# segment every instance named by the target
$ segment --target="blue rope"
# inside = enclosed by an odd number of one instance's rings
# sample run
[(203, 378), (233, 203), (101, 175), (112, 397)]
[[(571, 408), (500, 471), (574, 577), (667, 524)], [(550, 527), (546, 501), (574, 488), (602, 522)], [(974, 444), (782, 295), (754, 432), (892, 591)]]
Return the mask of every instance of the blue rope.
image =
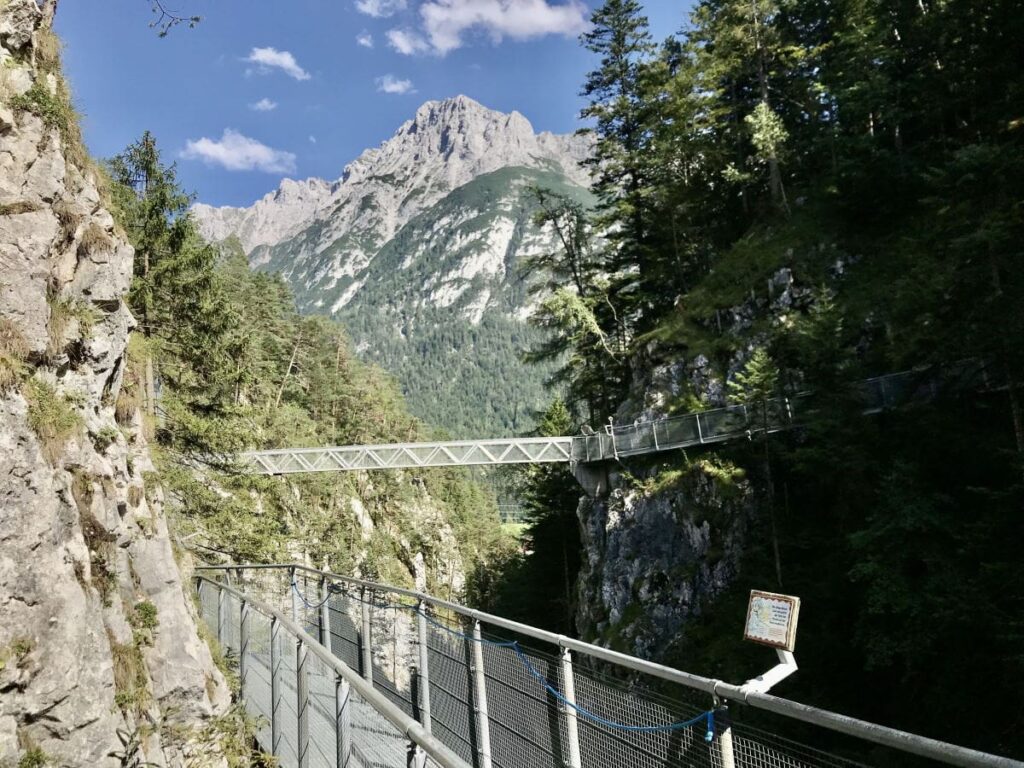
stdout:
[[(639, 733), (653, 733), (682, 730), (693, 726), (702, 721), (706, 722), (705, 741), (710, 742), (714, 739), (714, 710), (705, 711), (688, 720), (663, 725), (647, 726), (628, 725), (604, 718), (570, 701), (548, 681), (546, 677), (535, 668), (517, 641), (500, 641), (480, 638), (452, 629), (432, 617), (418, 605), (410, 605), (398, 603), (385, 603), (364, 600), (347, 592), (339, 592), (352, 600), (383, 609), (408, 610), (422, 616), (428, 623), (453, 636), (469, 642), (476, 642), (493, 647), (508, 648), (512, 650), (531, 676), (541, 683), (547, 692), (562, 704), (573, 709), (578, 715), (608, 728), (621, 731)], [(319, 609), (329, 600), (331, 593), (318, 604), (310, 604), (298, 590), (297, 583), (293, 580), (292, 587), (306, 606), (311, 609)]]

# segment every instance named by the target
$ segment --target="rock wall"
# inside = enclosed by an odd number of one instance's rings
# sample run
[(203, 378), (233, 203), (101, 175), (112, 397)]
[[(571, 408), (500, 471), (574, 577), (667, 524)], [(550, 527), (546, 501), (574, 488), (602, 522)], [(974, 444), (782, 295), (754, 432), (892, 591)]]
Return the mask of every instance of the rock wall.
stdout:
[(133, 252), (116, 227), (81, 146), (57, 60), (57, 44), (43, 10), (31, 0), (0, 0), (0, 618), (0, 765), (16, 765), (28, 755), (61, 766), (114, 766), (128, 764), (182, 765), (217, 764), (223, 759), (197, 735), (229, 705), (229, 691), (197, 629), (193, 606), (175, 560), (159, 488), (146, 478), (152, 470), (137, 408), (123, 394), (127, 340), (135, 322), (123, 300), (132, 276)]

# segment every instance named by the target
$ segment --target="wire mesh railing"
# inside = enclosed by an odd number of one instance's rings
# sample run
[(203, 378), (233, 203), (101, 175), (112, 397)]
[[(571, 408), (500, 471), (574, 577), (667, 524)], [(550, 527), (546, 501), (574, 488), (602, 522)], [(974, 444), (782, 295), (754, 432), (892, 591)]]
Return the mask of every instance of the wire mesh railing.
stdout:
[[(220, 594), (247, 595), (292, 617), (292, 623), (332, 650), (334, 662), (369, 685), (378, 699), (363, 706), (352, 726), (350, 763), (340, 762), (329, 746), (342, 738), (330, 720), (329, 691), (308, 667), (309, 724), (304, 732), (297, 711), (274, 700), (294, 701), (304, 674), (283, 648), (269, 655), (269, 673), (251, 661), (244, 675), (243, 693), (252, 714), (278, 723), (259, 737), (286, 766), (423, 765), (429, 752), (405, 749), (409, 741), (372, 710), (382, 703), (405, 722), (416, 722), (460, 764), (482, 768), (619, 768), (811, 768), (851, 768), (865, 764), (922, 765), (933, 764), (1023, 766), (1015, 761), (908, 734), (781, 699), (743, 687), (693, 675), (483, 613), (424, 594), (296, 566), (219, 566), (202, 569), (202, 615), (232, 652), (236, 643), (258, 649), (272, 646), (265, 626), (236, 632), (229, 626), (243, 605), (221, 597), (211, 610), (212, 591), (224, 586)], [(770, 729), (750, 723), (745, 715), (756, 710), (773, 721)], [(268, 664), (268, 653), (250, 650), (250, 656)]]
[[(312, 627), (310, 612), (290, 619), (265, 601), (216, 579), (197, 577), (200, 613), (205, 623), (215, 632), (226, 658), (237, 664), (240, 684), (240, 696), (249, 714), (257, 720), (256, 738), (263, 749), (275, 756), (279, 765), (291, 768), (376, 768), (386, 766), (468, 768), (468, 764), (432, 736), (409, 714), (394, 705), (385, 695), (338, 658), (306, 630)], [(319, 617), (315, 629), (320, 632)]]

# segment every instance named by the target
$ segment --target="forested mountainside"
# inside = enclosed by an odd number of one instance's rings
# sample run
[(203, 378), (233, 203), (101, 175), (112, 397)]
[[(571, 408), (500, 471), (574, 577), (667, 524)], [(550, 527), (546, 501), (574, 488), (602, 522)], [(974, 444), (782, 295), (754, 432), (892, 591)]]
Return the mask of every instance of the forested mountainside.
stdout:
[[(569, 473), (544, 468), (527, 471), (523, 490), (534, 521), (526, 536), (535, 553), (511, 558), (490, 596), (494, 610), (548, 625), (714, 677), (743, 681), (772, 662), (763, 650), (737, 641), (748, 590), (763, 587), (802, 596), (797, 675), (777, 687), (781, 695), (1020, 758), (1024, 659), (1022, 546), (1024, 321), (1024, 151), (1024, 17), (1013, 1), (817, 2), (798, 0), (702, 0), (682, 34), (655, 45), (636, 0), (606, 0), (582, 40), (598, 62), (583, 87), (594, 132), (597, 212), (565, 210), (581, 221), (575, 232), (606, 232), (607, 242), (569, 248), (551, 266), (553, 299), (534, 315), (554, 334), (548, 351), (560, 354), (568, 404), (550, 407), (545, 428), (650, 418), (703, 406), (743, 403), (755, 414), (775, 394), (816, 393), (797, 430), (768, 437), (753, 424), (751, 441), (610, 465), (611, 494), (573, 505)], [(866, 416), (849, 383), (872, 375), (915, 368), (938, 384), (936, 399)], [(964, 360), (984, 367), (989, 387), (977, 376), (956, 380)]]
[(247, 209), (193, 207), (200, 231), (215, 242), (236, 235), (254, 268), (281, 274), (295, 292), (300, 312), (332, 315), (345, 323), (361, 358), (380, 363), (396, 376), (414, 414), (460, 437), (499, 436), (531, 428), (534, 414), (544, 406), (543, 386), (550, 364), (528, 371), (519, 364), (531, 347), (544, 341), (547, 334), (525, 323), (531, 302), (523, 263), (556, 248), (557, 240), (550, 227), (539, 229), (532, 225), (539, 204), (531, 189), (541, 187), (589, 205), (588, 172), (580, 166), (590, 146), (587, 138), (536, 133), (522, 115), (499, 113), (463, 96), (424, 104), (393, 138), (354, 161), (336, 183), (284, 181), (280, 189)]
[(458, 470), (439, 470), (414, 478), (395, 472), (297, 476), (286, 481), (240, 474), (231, 457), (244, 449), (423, 440), (430, 434), (409, 412), (389, 375), (354, 358), (345, 331), (327, 318), (298, 315), (293, 294), (278, 276), (251, 271), (236, 241), (214, 248), (199, 237), (186, 210), (191, 199), (178, 188), (173, 168), (162, 165), (154, 139), (148, 133), (110, 164), (122, 223), (140, 252), (131, 298), (142, 329), (129, 350), (131, 392), (142, 397), (152, 385), (160, 388), (150, 420), (166, 485), (174, 500), (181, 533), (212, 546), (234, 561), (301, 561), (459, 595), (470, 575), (501, 543), (494, 501)]

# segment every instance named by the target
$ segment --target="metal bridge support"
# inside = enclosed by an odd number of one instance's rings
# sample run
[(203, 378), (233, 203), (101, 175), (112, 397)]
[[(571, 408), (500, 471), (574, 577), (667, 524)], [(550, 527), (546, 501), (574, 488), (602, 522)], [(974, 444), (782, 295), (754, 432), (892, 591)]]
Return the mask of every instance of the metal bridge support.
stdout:
[(716, 706), (714, 713), (717, 735), (718, 748), (721, 768), (736, 768), (731, 727), (731, 719), (728, 712), (728, 706)]
[(225, 606), (224, 608), (225, 595), (224, 590), (217, 586), (217, 639), (222, 648), (225, 641)]
[(281, 691), (280, 668), (281, 663), (279, 642), (280, 626), (277, 618), (272, 616), (270, 630), (270, 664), (271, 686), (271, 753), (276, 757), (280, 757), (281, 721)]
[(336, 729), (336, 768), (349, 768), (351, 764), (352, 746), (350, 719), (350, 684), (340, 676), (335, 677), (335, 707)]
[(361, 587), (361, 630), (359, 639), (361, 648), (362, 670), (363, 677), (369, 682), (373, 683), (372, 650), (370, 607), (369, 601), (367, 598), (368, 591), (365, 587)]
[(297, 570), (292, 566), (289, 570), (289, 575), (291, 587), (292, 620), (301, 626), (304, 626), (303, 622), (300, 622), (299, 591), (297, 576)]
[(571, 465), (572, 474), (590, 497), (595, 498), (608, 494), (610, 486), (609, 475), (607, 465), (603, 462), (595, 462), (593, 463), (575, 463)]
[(567, 768), (582, 768), (578, 728), (573, 671), (570, 651), (566, 648), (562, 648), (561, 655), (561, 664), (563, 691), (566, 703), (562, 705), (566, 723), (567, 749), (567, 760), (565, 764)]
[(297, 718), (297, 743), (296, 748), (299, 768), (310, 768), (309, 697), (309, 679), (307, 667), (307, 647), (301, 638), (296, 640), (296, 672), (297, 682), (296, 686), (297, 696), (296, 706)]
[(240, 604), (240, 612), (239, 673), (240, 699), (244, 702), (247, 696), (248, 658), (248, 652), (251, 630), (251, 618), (248, 600), (242, 600)]
[(427, 606), (425, 602), (421, 600), (418, 607), (417, 616), (418, 644), (418, 680), (419, 686), (418, 693), (419, 719), (427, 734), (432, 734), (429, 673), (429, 649), (427, 643), (427, 627), (426, 614)]
[(329, 584), (326, 576), (320, 577), (319, 594), (319, 598), (321, 603), (319, 611), (319, 639), (320, 643), (333, 652), (331, 641), (330, 619), (329, 590)]
[(473, 659), (474, 697), (475, 710), (477, 722), (478, 752), (478, 768), (492, 768), (488, 709), (487, 704), (485, 671), (483, 662), (481, 626), (479, 621), (474, 621), (473, 630), (473, 643), (472, 655)]

